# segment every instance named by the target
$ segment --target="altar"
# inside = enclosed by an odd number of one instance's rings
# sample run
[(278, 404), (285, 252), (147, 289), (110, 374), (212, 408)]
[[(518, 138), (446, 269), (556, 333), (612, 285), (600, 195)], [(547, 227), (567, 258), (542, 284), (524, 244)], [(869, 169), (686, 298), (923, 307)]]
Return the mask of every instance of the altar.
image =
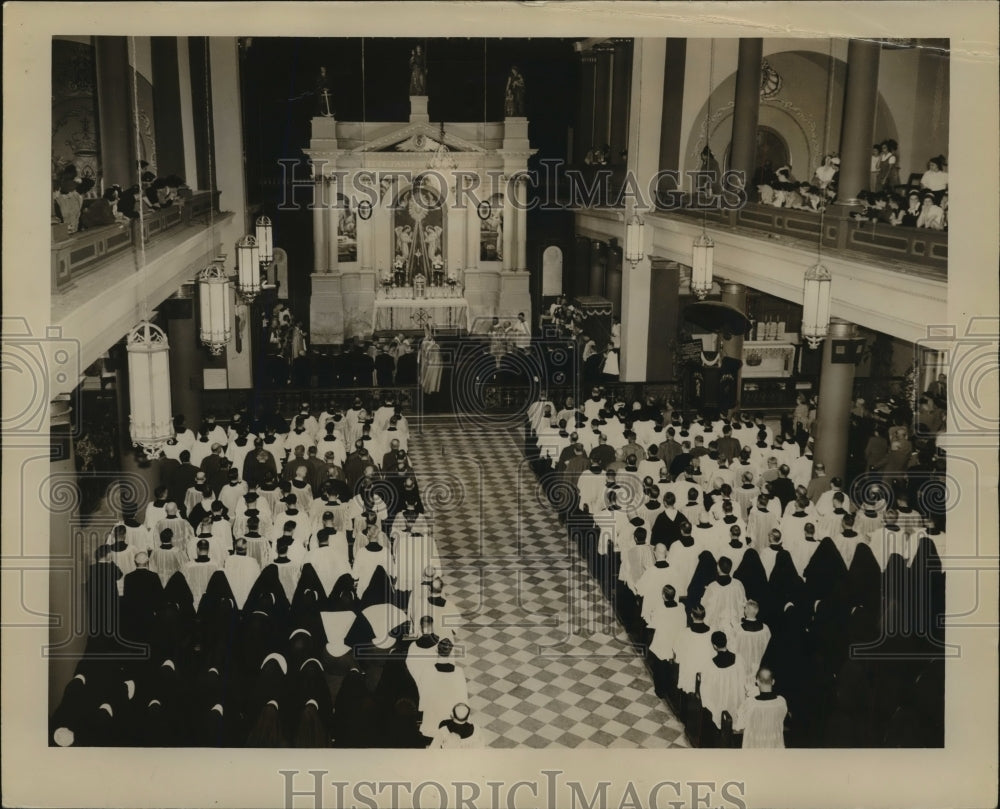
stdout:
[(387, 297), (376, 297), (373, 309), (372, 332), (423, 329), (425, 325), (434, 328), (457, 328), (467, 331), (469, 326), (469, 304), (464, 298), (448, 297), (405, 298)]
[(354, 338), (367, 339), (375, 332), (423, 330), (424, 326), (468, 330), (477, 319), (516, 318), (522, 312), (531, 324), (530, 275), (527, 258), (527, 160), (535, 153), (528, 142), (528, 121), (512, 108), (501, 122), (429, 122), (427, 96), (411, 94), (409, 122), (342, 122), (327, 114), (312, 119), (312, 135), (306, 151), (313, 174), (313, 265), (310, 301), (310, 344), (337, 344)]

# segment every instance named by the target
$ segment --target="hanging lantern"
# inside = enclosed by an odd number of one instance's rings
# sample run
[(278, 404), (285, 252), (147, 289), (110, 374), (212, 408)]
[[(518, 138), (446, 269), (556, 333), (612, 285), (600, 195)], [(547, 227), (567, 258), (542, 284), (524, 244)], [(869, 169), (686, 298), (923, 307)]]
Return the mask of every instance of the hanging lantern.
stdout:
[(713, 287), (714, 243), (704, 231), (694, 242), (693, 248), (691, 290), (700, 300), (704, 299), (711, 291)]
[(273, 229), (271, 220), (267, 216), (261, 215), (256, 221), (255, 236), (259, 252), (259, 260), (262, 265), (270, 264), (273, 260)]
[(251, 235), (245, 235), (237, 244), (238, 274), (238, 289), (241, 296), (249, 306), (260, 292), (262, 287), (261, 280), (259, 249), (255, 237)]
[(126, 339), (129, 380), (130, 420), (130, 435), (134, 446), (143, 448), (148, 458), (153, 459), (159, 456), (162, 446), (175, 435), (172, 419), (169, 362), (169, 347), (166, 335), (158, 326), (144, 320), (131, 330)]
[(197, 278), (198, 286), (200, 321), (200, 339), (213, 356), (219, 356), (231, 338), (232, 307), (229, 278), (221, 264), (211, 264), (202, 271)]
[(813, 349), (817, 348), (828, 334), (830, 319), (831, 297), (831, 275), (827, 268), (821, 264), (816, 264), (807, 270), (804, 277), (803, 315), (801, 328), (802, 336)]
[(634, 215), (626, 226), (625, 251), (625, 257), (630, 263), (633, 270), (644, 257), (644, 247), (645, 225), (642, 219), (638, 215)]

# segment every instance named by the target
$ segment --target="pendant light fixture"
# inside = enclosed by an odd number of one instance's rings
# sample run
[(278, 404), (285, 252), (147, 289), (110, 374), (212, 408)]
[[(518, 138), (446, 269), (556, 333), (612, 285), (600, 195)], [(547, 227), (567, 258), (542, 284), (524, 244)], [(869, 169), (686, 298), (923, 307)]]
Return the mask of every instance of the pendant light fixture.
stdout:
[(197, 279), (200, 321), (200, 339), (214, 357), (221, 355), (225, 346), (229, 343), (232, 333), (231, 325), (232, 317), (232, 297), (230, 281), (223, 266), (218, 263), (213, 263), (200, 272)]
[(260, 254), (256, 239), (253, 235), (247, 234), (237, 244), (237, 287), (242, 300), (249, 306), (261, 292)]

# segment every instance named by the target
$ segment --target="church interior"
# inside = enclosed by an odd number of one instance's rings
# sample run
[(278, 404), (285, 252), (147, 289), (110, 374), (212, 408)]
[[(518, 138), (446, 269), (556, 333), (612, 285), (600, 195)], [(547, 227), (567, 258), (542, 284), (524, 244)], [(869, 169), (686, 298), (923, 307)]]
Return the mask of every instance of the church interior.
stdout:
[(927, 340), (927, 324), (948, 321), (949, 42), (945, 39), (625, 38), (387, 38), (55, 36), (52, 41), (51, 320), (69, 341), (50, 371), (51, 469), (74, 493), (51, 498), (50, 541), (50, 591), (51, 612), (77, 617), (50, 629), (49, 738), (53, 746), (640, 748), (695, 747), (941, 747), (944, 743), (944, 573), (946, 453), (937, 440), (949, 419), (946, 347)]

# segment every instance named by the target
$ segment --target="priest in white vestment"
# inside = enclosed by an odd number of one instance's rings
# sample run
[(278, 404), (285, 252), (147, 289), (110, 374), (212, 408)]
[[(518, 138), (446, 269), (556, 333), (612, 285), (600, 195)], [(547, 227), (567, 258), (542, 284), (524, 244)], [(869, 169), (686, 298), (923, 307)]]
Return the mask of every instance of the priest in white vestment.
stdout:
[(781, 749), (785, 747), (783, 732), (785, 719), (788, 713), (787, 704), (784, 698), (773, 691), (774, 681), (772, 672), (768, 669), (762, 669), (757, 673), (756, 682), (759, 693), (745, 701), (734, 717), (733, 729), (738, 732), (743, 731), (743, 749), (758, 748)]
[(748, 696), (749, 681), (746, 672), (745, 661), (737, 654), (727, 649), (728, 637), (724, 631), (716, 631), (711, 634), (711, 641), (715, 654), (702, 673), (701, 694), (703, 706), (709, 711), (716, 726), (721, 727), (723, 710), (728, 712), (733, 718)]
[(247, 541), (241, 538), (235, 541), (234, 553), (226, 558), (223, 565), (223, 569), (238, 608), (242, 610), (248, 596), (261, 571), (261, 567), (257, 560), (247, 555)]

